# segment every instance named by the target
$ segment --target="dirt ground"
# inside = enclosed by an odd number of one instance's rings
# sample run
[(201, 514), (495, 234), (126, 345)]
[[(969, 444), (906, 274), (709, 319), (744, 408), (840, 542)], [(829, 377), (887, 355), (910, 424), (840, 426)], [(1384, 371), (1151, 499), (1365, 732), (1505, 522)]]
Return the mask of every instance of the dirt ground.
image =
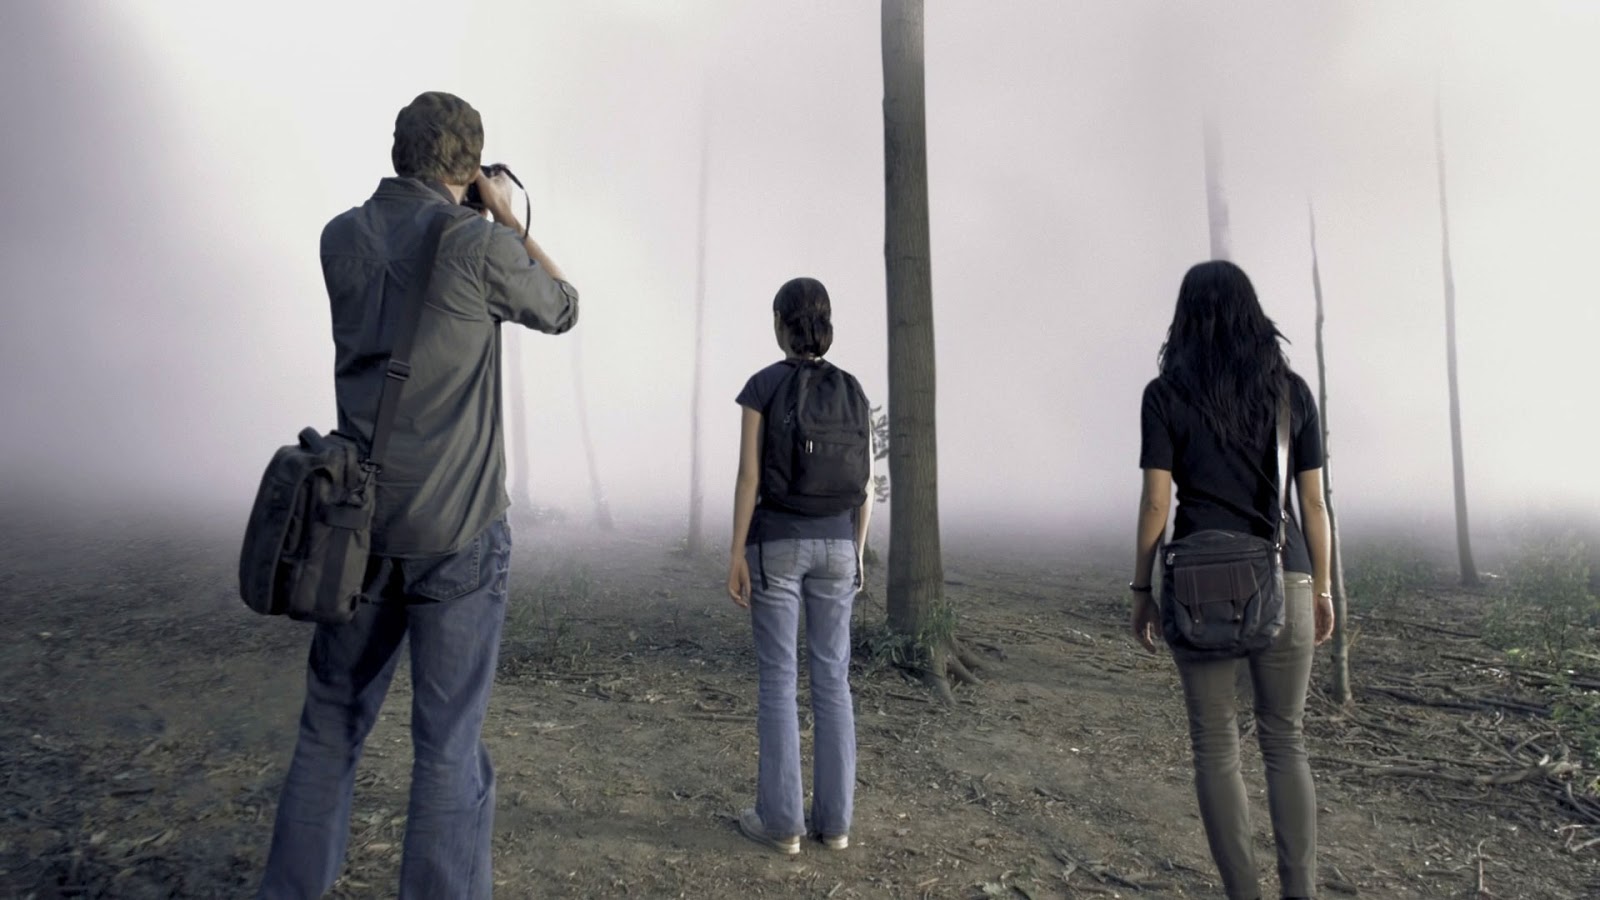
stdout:
[[(666, 529), (638, 527), (601, 535), (575, 523), (517, 523), (511, 610), (486, 731), (499, 779), (495, 856), (497, 897), (892, 898), (1221, 897), (1197, 815), (1180, 696), (1171, 658), (1144, 654), (1124, 635), (1123, 554), (1080, 549), (1059, 535), (1025, 541), (947, 536), (947, 582), (964, 637), (985, 656), (985, 686), (959, 689), (950, 708), (895, 670), (860, 660), (854, 679), (860, 760), (855, 832), (842, 854), (810, 842), (799, 857), (783, 857), (740, 838), (731, 816), (752, 797), (756, 761), (754, 661), (747, 621), (721, 592), (722, 557), (686, 558)], [(0, 897), (248, 897), (265, 857), (277, 792), (293, 745), (310, 626), (252, 615), (235, 597), (236, 529), (223, 525), (42, 523), (8, 510), (0, 534)], [(1354, 654), (1358, 706), (1346, 714), (1314, 695), (1307, 724), (1319, 794), (1322, 897), (1600, 898), (1600, 814), (1591, 771), (1565, 771), (1560, 730), (1533, 681), (1504, 666), (1474, 635), (1479, 598), (1441, 589), (1412, 592), (1397, 614), (1364, 618)], [(332, 897), (393, 897), (409, 769), (409, 679), (404, 662), (360, 767), (347, 869)], [(1258, 753), (1246, 742), (1264, 894), (1277, 896)], [(880, 569), (858, 607), (864, 621), (882, 620)], [(1325, 685), (1326, 650), (1313, 678)]]

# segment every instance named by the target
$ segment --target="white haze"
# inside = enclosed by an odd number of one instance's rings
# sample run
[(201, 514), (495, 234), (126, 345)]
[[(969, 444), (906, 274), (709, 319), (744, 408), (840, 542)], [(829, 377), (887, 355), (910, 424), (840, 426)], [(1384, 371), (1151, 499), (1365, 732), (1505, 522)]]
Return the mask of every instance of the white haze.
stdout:
[[(323, 222), (365, 199), (385, 174), (395, 111), (425, 89), (457, 92), (484, 114), (487, 159), (510, 162), (532, 192), (533, 230), (582, 291), (581, 325), (566, 337), (506, 332), (528, 378), (535, 499), (586, 516), (588, 488), (573, 395), (573, 356), (580, 345), (599, 470), (619, 518), (683, 509), (687, 501), (697, 174), (704, 121), (711, 149), (704, 423), (708, 521), (725, 521), (737, 448), (736, 392), (750, 372), (775, 358), (768, 308), (778, 284), (800, 273), (821, 278), (835, 298), (835, 360), (858, 374), (875, 401), (886, 396), (880, 33), (877, 2), (466, 2), (359, 2), (70, 1), (0, 9), (4, 184), (0, 189), (0, 473), (9, 492), (76, 501), (104, 498), (243, 515), (265, 459), (304, 425), (332, 428), (331, 343), (316, 247)], [(948, 524), (1004, 514), (1042, 523), (1097, 521), (1119, 534), (1130, 526), (1137, 481), (1137, 411), (1185, 268), (1207, 255), (1199, 121), (1208, 106), (1219, 121), (1234, 254), (1291, 342), (1292, 363), (1316, 383), (1306, 205), (1315, 202), (1325, 292), (1335, 470), (1345, 520), (1448, 524), (1451, 491), (1433, 110), (1436, 87), (1444, 102), (1468, 486), (1476, 525), (1543, 509), (1594, 510), (1600, 487), (1581, 454), (1599, 443), (1589, 351), (1600, 322), (1588, 263), (1600, 245), (1600, 171), (1590, 153), (1600, 135), (1600, 5), (1588, 3), (1243, 3), (929, 2), (926, 46), (941, 500)]]

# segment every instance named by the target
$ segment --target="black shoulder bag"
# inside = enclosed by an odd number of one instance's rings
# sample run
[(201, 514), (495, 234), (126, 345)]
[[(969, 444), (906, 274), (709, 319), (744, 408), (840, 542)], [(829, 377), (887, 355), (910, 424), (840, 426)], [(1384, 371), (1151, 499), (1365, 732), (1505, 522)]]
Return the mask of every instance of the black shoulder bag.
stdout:
[(452, 217), (439, 212), (424, 235), (421, 265), (407, 292), (376, 413), (371, 447), (363, 459), (356, 439), (336, 431), (324, 436), (309, 426), (299, 433), (297, 444), (280, 447), (265, 470), (246, 528), (239, 564), (240, 597), (254, 612), (328, 624), (348, 623), (360, 602), (371, 548), (371, 527), (375, 505), (375, 479), (381, 469), (401, 392), (411, 373), (409, 360), (442, 232)]
[(1287, 386), (1278, 405), (1276, 436), (1279, 510), (1275, 539), (1269, 540), (1255, 535), (1223, 530), (1202, 530), (1166, 545), (1163, 551), (1161, 618), (1164, 638), (1175, 654), (1188, 659), (1241, 658), (1269, 647), (1281, 631), (1286, 616), (1282, 554), (1285, 546), (1289, 489), (1288, 454), (1290, 424), (1289, 393)]

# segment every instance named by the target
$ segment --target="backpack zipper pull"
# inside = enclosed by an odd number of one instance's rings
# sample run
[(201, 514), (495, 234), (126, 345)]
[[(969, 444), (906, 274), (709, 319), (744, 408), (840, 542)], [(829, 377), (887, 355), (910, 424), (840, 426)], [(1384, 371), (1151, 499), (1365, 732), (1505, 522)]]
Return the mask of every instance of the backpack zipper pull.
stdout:
[(805, 445), (805, 452), (809, 454), (813, 452), (813, 442), (811, 439), (807, 439)]

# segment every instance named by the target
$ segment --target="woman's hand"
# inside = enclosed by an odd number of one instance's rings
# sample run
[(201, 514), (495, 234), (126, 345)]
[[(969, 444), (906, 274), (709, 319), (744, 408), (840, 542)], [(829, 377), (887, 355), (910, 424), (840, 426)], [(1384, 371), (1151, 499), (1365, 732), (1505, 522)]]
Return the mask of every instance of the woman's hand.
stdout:
[(1334, 629), (1334, 612), (1331, 596), (1326, 591), (1318, 590), (1314, 599), (1314, 623), (1315, 645), (1321, 645), (1331, 637)]
[(1146, 650), (1153, 654), (1157, 652), (1155, 640), (1159, 626), (1158, 608), (1149, 592), (1132, 592), (1132, 627), (1135, 638)]
[(751, 581), (748, 562), (744, 555), (740, 553), (731, 554), (727, 584), (727, 589), (730, 597), (735, 604), (744, 609), (749, 609), (751, 593)]

